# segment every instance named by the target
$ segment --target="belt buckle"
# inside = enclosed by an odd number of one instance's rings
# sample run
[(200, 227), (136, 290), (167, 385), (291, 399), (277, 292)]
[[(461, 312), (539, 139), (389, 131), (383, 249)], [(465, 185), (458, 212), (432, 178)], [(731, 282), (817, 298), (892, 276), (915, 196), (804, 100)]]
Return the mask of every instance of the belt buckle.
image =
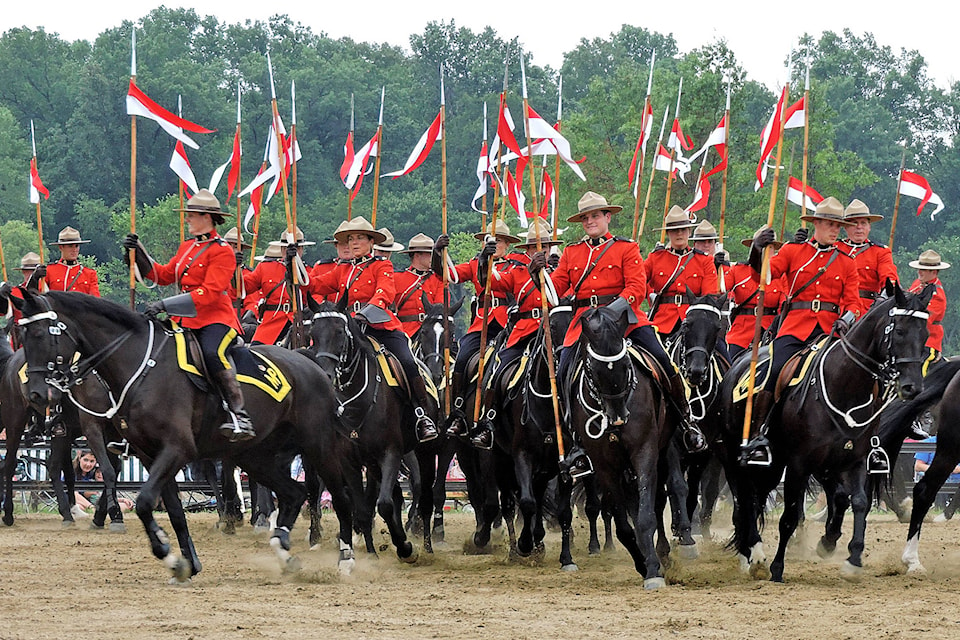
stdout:
[(595, 294), (590, 296), (589, 301), (589, 306), (593, 308), (595, 308), (599, 307), (599, 297)]
[(499, 306), (499, 302), (498, 298), (494, 297), (491, 297), (489, 309), (494, 309)]
[(539, 308), (534, 307), (531, 311), (531, 319), (540, 319), (542, 316), (542, 312), (540, 308)]
[(424, 322), (426, 317), (426, 313), (421, 311), (418, 315), (418, 320), (421, 324), (422, 323)]
[(674, 304), (678, 306), (678, 307), (682, 305), (684, 301), (683, 299), (683, 295), (681, 294), (676, 294), (674, 297)]
[(357, 301), (352, 304), (352, 310), (354, 314), (359, 313), (362, 307), (362, 304), (358, 301)]
[(818, 297), (817, 299), (814, 299), (811, 303), (811, 310), (815, 313), (819, 313), (819, 312), (821, 308), (821, 301)]
[(291, 309), (291, 306), (289, 301), (284, 303), (281, 306), (281, 310), (285, 313), (289, 313)]

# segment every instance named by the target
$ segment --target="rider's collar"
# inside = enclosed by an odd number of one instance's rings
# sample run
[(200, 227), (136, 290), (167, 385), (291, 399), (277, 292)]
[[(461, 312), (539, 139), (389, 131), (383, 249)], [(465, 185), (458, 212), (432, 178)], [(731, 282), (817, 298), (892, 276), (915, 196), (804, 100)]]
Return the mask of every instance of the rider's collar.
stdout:
[(78, 260), (67, 260), (61, 259), (60, 262), (68, 266), (75, 266), (80, 263), (79, 262)]
[(203, 242), (211, 240), (214, 236), (212, 231), (207, 233), (201, 234), (194, 236), (195, 241), (199, 242)]
[(854, 243), (848, 238), (843, 241), (852, 248), (862, 248), (870, 245), (871, 243), (869, 239), (861, 243)]
[(819, 251), (828, 251), (836, 248), (836, 243), (830, 244), (821, 243), (812, 238), (806, 241), (810, 245)]
[(587, 243), (592, 247), (597, 247), (608, 241), (610, 239), (614, 237), (609, 231), (605, 235), (595, 238), (587, 238)]
[(409, 271), (412, 273), (419, 276), (424, 276), (433, 273), (431, 269), (420, 270), (410, 266)]
[(353, 258), (347, 262), (357, 265), (363, 264), (365, 262), (374, 259), (373, 253), (369, 253), (362, 256), (358, 256)]
[(667, 246), (666, 250), (675, 255), (679, 256), (683, 256), (692, 251), (692, 248), (688, 245), (681, 249), (676, 249), (671, 246)]

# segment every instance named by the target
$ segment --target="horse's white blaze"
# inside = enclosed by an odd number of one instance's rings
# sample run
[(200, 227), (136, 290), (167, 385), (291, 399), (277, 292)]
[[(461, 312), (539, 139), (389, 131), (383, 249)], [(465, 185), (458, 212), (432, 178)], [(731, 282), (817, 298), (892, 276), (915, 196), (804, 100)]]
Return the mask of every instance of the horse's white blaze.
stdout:
[(440, 343), (443, 332), (443, 326), (439, 323), (435, 323), (433, 326), (434, 335), (435, 339), (435, 353), (439, 354), (443, 352), (442, 351)]
[(919, 558), (919, 533), (910, 538), (907, 542), (904, 549), (901, 560), (907, 567), (907, 573), (921, 572), (925, 572), (925, 569), (922, 565)]

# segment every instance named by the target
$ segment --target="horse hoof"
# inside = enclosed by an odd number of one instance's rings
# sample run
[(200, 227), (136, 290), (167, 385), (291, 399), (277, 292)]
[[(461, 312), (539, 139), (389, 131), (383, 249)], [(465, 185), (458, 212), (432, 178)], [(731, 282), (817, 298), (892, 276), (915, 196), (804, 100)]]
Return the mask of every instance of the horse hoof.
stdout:
[(408, 542), (409, 550), (406, 556), (400, 556), (400, 549), (398, 549), (398, 556), (401, 561), (405, 563), (410, 564), (416, 563), (419, 558), (419, 553), (416, 547), (412, 544)]
[(283, 568), (283, 572), (289, 574), (298, 573), (302, 568), (302, 563), (297, 556), (290, 556), (285, 562)]
[(91, 521), (89, 528), (89, 529), (94, 530), (103, 530), (104, 528), (104, 523), (98, 523), (95, 521)]
[(72, 519), (68, 520), (63, 520), (61, 524), (61, 529), (66, 529), (74, 527), (77, 523)]
[(13, 525), (14, 521), (14, 518), (12, 514), (8, 515), (4, 515), (2, 519), (3, 524), (8, 527)]
[(177, 557), (170, 565), (170, 569), (173, 576), (170, 584), (185, 584), (189, 583), (192, 576), (191, 568), (188, 562), (182, 557)]
[(127, 533), (127, 528), (123, 522), (111, 522), (109, 526), (109, 532), (113, 533), (122, 534)]
[(562, 565), (561, 570), (567, 572), (575, 572), (579, 571), (578, 565), (574, 563)]
[(233, 521), (218, 521), (217, 527), (223, 534), (228, 535), (235, 535), (236, 531), (235, 524)]
[(817, 546), (816, 550), (817, 554), (820, 558), (826, 559), (831, 557), (835, 551), (835, 547), (831, 548), (824, 544), (823, 541), (820, 541)]
[(754, 563), (749, 566), (749, 575), (756, 580), (769, 580), (772, 576), (769, 567), (764, 563)]
[(938, 523), (947, 522), (948, 518), (942, 513), (936, 516), (933, 520), (934, 523)]
[(679, 545), (678, 553), (680, 558), (690, 560), (699, 558), (699, 552), (698, 548), (696, 544), (689, 545)]
[(907, 574), (916, 574), (918, 575), (927, 573), (925, 568), (921, 563), (912, 564), (908, 565), (907, 570)]
[(338, 574), (342, 576), (349, 576), (351, 575), (356, 563), (354, 558), (350, 558), (348, 559), (340, 560), (338, 563)]
[(662, 577), (656, 577), (652, 578), (644, 579), (643, 588), (646, 590), (653, 590), (665, 587), (666, 585), (665, 579)]
[(841, 577), (845, 580), (852, 582), (857, 582), (862, 578), (863, 572), (863, 568), (852, 564), (849, 560), (844, 562), (840, 569)]

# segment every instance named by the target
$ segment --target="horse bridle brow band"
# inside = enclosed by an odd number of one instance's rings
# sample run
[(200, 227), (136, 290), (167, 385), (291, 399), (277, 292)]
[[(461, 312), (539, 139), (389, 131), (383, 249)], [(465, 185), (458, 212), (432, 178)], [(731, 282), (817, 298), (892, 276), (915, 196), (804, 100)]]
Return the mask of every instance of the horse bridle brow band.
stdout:
[(722, 316), (720, 309), (712, 305), (704, 304), (697, 304), (691, 305), (686, 309), (688, 314), (692, 311), (705, 311), (710, 312), (715, 314), (719, 317), (723, 317)]

